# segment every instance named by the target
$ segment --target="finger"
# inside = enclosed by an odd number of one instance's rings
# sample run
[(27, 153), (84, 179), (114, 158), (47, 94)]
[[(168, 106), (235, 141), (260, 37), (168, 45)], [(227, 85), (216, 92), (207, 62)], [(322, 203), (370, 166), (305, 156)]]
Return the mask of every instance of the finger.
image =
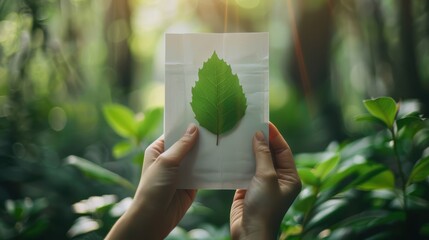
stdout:
[(256, 161), (256, 171), (255, 175), (256, 177), (267, 178), (272, 178), (277, 179), (277, 178), (276, 174), (271, 155), (271, 152), (265, 140), (264, 134), (261, 131), (257, 131), (253, 139), (253, 150), (255, 155)]
[(269, 140), (271, 144), (271, 141), (275, 139), (279, 134), (280, 136), (280, 134), (278, 130), (273, 123), (269, 122)]
[(293, 158), (292, 152), (289, 146), (276, 127), (270, 122), (270, 146), (273, 156), (277, 174), (279, 179), (280, 185), (287, 189), (291, 189), (295, 194), (295, 197), (299, 193), (302, 187), (301, 182)]
[(276, 168), (281, 169), (287, 169), (296, 171), (296, 168), (295, 163), (293, 159), (293, 155), (291, 150), (289, 146), (276, 127), (271, 123), (269, 124), (270, 144), (270, 148), (272, 153), (274, 157), (274, 161)]
[(168, 166), (179, 166), (182, 160), (185, 156), (192, 148), (195, 144), (197, 140), (198, 136), (198, 129), (196, 125), (192, 123), (188, 127), (186, 133), (175, 143), (168, 149), (163, 153), (158, 156), (157, 161)]
[[(239, 222), (242, 217), (244, 205), (244, 199), (247, 191), (244, 189), (237, 189), (234, 196), (230, 211), (230, 219), (231, 229), (233, 229), (232, 225), (233, 226), (235, 224), (239, 224)], [(234, 235), (234, 233), (232, 232), (230, 233)]]
[(144, 172), (156, 159), (160, 154), (164, 152), (164, 135), (161, 135), (161, 136), (146, 148), (144, 156), (143, 169), (142, 171)]
[(233, 201), (240, 200), (244, 199), (245, 196), (247, 191), (246, 189), (237, 189), (234, 196)]

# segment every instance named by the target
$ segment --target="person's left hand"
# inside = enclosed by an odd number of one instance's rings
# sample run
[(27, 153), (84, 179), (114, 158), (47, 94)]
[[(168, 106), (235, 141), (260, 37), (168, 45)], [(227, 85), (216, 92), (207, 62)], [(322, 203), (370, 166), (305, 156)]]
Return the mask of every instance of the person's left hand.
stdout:
[(197, 190), (186, 190), (176, 189), (178, 181), (178, 172), (181, 161), (194, 145), (198, 137), (198, 128), (193, 124), (191, 124), (182, 138), (177, 141), (174, 145), (164, 152), (164, 138), (162, 136), (148, 147), (145, 152), (144, 162), (141, 179), (131, 207), (127, 211), (116, 223), (109, 233), (106, 239), (142, 239), (164, 239), (182, 218), (192, 203), (196, 195)]

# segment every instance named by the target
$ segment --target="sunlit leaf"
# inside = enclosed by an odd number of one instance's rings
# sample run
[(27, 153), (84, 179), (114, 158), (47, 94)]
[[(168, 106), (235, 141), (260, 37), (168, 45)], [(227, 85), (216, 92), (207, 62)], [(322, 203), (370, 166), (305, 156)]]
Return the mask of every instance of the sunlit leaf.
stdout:
[(113, 154), (115, 158), (119, 158), (123, 157), (127, 155), (132, 151), (133, 147), (133, 145), (128, 141), (124, 141), (117, 143), (113, 148)]
[(88, 177), (101, 182), (112, 184), (116, 184), (122, 186), (131, 190), (135, 190), (135, 186), (125, 179), (117, 174), (99, 166), (94, 163), (82, 158), (72, 155), (66, 158), (66, 163), (73, 166), (77, 168)]
[(293, 226), (288, 225), (281, 233), (281, 235), (279, 239), (292, 239), (292, 236), (297, 236), (297, 237), (302, 233), (303, 229), (302, 225), (296, 224), (298, 225), (291, 225)]
[(333, 152), (319, 152), (317, 153), (304, 153), (296, 154), (294, 157), (297, 167), (312, 168), (313, 168), (318, 164), (331, 158), (337, 153)]
[(298, 168), (298, 173), (303, 183), (309, 185), (313, 186), (317, 186), (321, 183), (320, 182), (317, 176), (312, 172), (312, 170), (308, 168)]
[(390, 189), (394, 189), (395, 185), (394, 174), (388, 169), (387, 169), (382, 172), (369, 179), (361, 184), (357, 186), (357, 188), (363, 190), (367, 190)]
[(323, 179), (338, 165), (340, 158), (339, 154), (336, 154), (334, 155), (328, 159), (318, 164), (315, 168), (315, 175)]
[(201, 126), (217, 136), (216, 146), (219, 142), (219, 135), (229, 131), (235, 127), (245, 114), (247, 107), (247, 100), (239, 81), (237, 74), (233, 74), (231, 67), (214, 52), (207, 62), (204, 63), (198, 74), (199, 78), (192, 90), (192, 97), (191, 106), (197, 120)]
[(425, 180), (429, 175), (429, 156), (418, 161), (415, 165), (410, 175), (408, 182), (409, 183), (417, 182)]
[(137, 134), (138, 140), (139, 142), (145, 138), (152, 132), (156, 129), (158, 125), (162, 122), (163, 110), (162, 108), (156, 108), (147, 111), (144, 113), (144, 117), (139, 123), (138, 121)]
[(374, 99), (364, 100), (364, 104), (366, 108), (369, 112), (370, 114), (384, 122), (387, 126), (387, 127), (392, 128), (398, 109), (396, 103), (392, 98), (388, 97), (382, 97)]
[(311, 187), (306, 187), (308, 188), (304, 188), (298, 196), (293, 205), (294, 210), (304, 213), (308, 212), (315, 202), (317, 197), (316, 194)]
[(104, 106), (103, 111), (105, 117), (107, 121), (114, 131), (119, 135), (127, 138), (136, 136), (136, 123), (134, 119), (134, 114), (131, 110), (124, 106), (117, 104), (109, 104)]

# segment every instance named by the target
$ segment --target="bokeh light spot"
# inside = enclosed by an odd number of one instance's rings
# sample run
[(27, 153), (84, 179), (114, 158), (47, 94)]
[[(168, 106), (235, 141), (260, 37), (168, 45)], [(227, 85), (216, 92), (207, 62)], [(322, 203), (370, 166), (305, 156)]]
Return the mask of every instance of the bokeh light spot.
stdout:
[(67, 122), (67, 116), (65, 112), (62, 108), (58, 107), (55, 107), (51, 109), (49, 113), (49, 124), (52, 129), (56, 131), (60, 131), (63, 130)]

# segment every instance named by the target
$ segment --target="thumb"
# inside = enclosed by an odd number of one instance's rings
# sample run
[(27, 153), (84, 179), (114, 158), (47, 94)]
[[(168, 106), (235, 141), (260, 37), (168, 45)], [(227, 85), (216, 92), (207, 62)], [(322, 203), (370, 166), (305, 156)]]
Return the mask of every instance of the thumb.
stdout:
[(185, 156), (192, 148), (195, 144), (198, 137), (198, 129), (195, 124), (191, 123), (188, 128), (185, 134), (175, 143), (167, 150), (163, 153), (159, 155), (157, 161), (162, 164), (168, 167), (175, 167), (179, 166), (182, 160)]
[(272, 160), (271, 153), (270, 149), (265, 140), (265, 138), (262, 132), (258, 131), (255, 135), (253, 139), (253, 150), (255, 155), (256, 161), (256, 171), (255, 176), (264, 179), (277, 180), (277, 177), (273, 162)]

